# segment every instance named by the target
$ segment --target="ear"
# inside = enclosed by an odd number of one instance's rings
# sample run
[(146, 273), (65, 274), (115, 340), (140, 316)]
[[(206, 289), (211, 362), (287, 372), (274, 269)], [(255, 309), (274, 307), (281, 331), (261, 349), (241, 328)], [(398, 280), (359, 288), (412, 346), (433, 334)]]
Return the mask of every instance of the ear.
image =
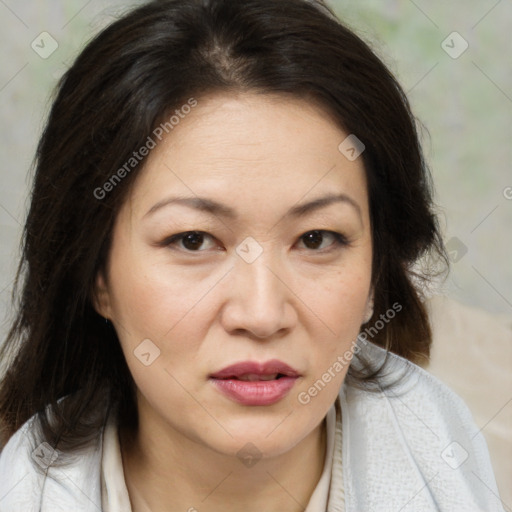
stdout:
[(374, 292), (373, 287), (372, 287), (369, 294), (366, 306), (366, 310), (365, 315), (363, 322), (363, 324), (365, 324), (370, 321), (373, 315), (374, 311)]
[(108, 288), (107, 283), (103, 271), (100, 270), (96, 276), (95, 281), (94, 288), (92, 294), (92, 300), (93, 306), (97, 313), (107, 319), (112, 319), (110, 297)]

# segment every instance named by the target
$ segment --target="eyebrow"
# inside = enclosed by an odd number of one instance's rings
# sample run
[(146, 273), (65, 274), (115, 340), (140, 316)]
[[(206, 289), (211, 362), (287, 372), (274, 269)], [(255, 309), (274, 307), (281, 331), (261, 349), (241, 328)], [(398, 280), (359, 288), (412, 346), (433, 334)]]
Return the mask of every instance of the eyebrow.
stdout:
[[(175, 204), (181, 205), (211, 214), (219, 217), (233, 220), (237, 218), (238, 216), (235, 210), (228, 206), (206, 197), (183, 197), (170, 197), (162, 200), (153, 205), (143, 217), (146, 217), (167, 206)], [(306, 203), (294, 206), (285, 214), (283, 218), (296, 218), (303, 217), (312, 212), (328, 206), (335, 203), (343, 203), (351, 205), (356, 211), (362, 223), (362, 213), (359, 204), (349, 196), (345, 194), (329, 194)]]

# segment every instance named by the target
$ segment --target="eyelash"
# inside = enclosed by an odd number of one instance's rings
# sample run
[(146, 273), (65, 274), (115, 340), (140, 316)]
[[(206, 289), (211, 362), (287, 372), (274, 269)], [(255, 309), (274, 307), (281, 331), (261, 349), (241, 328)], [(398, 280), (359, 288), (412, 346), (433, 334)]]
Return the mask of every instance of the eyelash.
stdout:
[[(304, 249), (312, 252), (323, 253), (330, 252), (333, 250), (343, 247), (349, 246), (350, 244), (346, 237), (340, 233), (328, 230), (319, 230), (311, 230), (304, 233), (299, 237), (299, 240), (309, 234), (317, 232), (319, 233), (331, 235), (333, 238), (333, 243), (326, 248), (322, 249)], [(214, 239), (214, 237), (203, 231), (186, 231), (171, 236), (167, 238), (159, 245), (169, 247), (174, 245), (185, 238), (185, 236), (192, 234), (201, 235)], [(178, 250), (188, 253), (198, 253), (205, 252), (205, 250), (191, 250), (184, 248), (178, 248)]]

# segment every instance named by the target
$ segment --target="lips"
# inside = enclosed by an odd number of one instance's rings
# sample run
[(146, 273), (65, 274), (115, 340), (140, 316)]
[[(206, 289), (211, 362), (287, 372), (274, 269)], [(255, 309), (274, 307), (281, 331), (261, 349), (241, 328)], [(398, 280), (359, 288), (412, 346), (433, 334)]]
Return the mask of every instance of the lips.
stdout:
[(238, 376), (234, 376), (230, 378), (235, 378), (239, 380), (252, 382), (255, 381), (265, 381), (274, 380), (284, 375), (276, 373), (270, 375), (260, 374), (256, 374), (250, 373), (252, 374), (245, 374)]
[(263, 363), (258, 363), (249, 361), (235, 364), (227, 367), (220, 371), (210, 375), (210, 380), (223, 395), (236, 402), (248, 406), (267, 406), (278, 402), (287, 395), (300, 375), (297, 371), (285, 363), (278, 360), (273, 360)]
[(299, 372), (285, 363), (275, 359), (263, 363), (259, 363), (250, 361), (238, 363), (229, 366), (211, 375), (210, 378), (221, 379), (236, 379), (246, 381), (252, 381), (265, 380), (263, 381), (274, 380), (283, 377), (299, 377)]

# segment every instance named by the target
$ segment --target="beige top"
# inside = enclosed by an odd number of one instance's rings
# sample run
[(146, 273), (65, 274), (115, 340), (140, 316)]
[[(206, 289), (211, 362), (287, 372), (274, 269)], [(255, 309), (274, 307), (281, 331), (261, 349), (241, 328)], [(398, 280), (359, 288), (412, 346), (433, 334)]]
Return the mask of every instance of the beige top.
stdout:
[[(103, 441), (103, 451), (101, 469), (102, 501), (102, 511), (107, 512), (131, 512), (131, 505), (127, 488), (125, 483), (117, 426), (113, 421), (109, 421), (106, 426)], [(306, 508), (305, 512), (326, 512), (330, 493), (332, 475), (333, 461), (335, 454), (341, 447), (341, 410), (338, 398), (326, 415), (326, 455), (322, 474)], [(338, 506), (336, 510), (341, 512), (344, 508), (338, 508), (343, 501), (343, 486), (339, 479), (342, 471), (337, 471), (338, 477), (336, 484), (336, 501)], [(335, 464), (341, 463), (341, 453), (336, 453)]]

